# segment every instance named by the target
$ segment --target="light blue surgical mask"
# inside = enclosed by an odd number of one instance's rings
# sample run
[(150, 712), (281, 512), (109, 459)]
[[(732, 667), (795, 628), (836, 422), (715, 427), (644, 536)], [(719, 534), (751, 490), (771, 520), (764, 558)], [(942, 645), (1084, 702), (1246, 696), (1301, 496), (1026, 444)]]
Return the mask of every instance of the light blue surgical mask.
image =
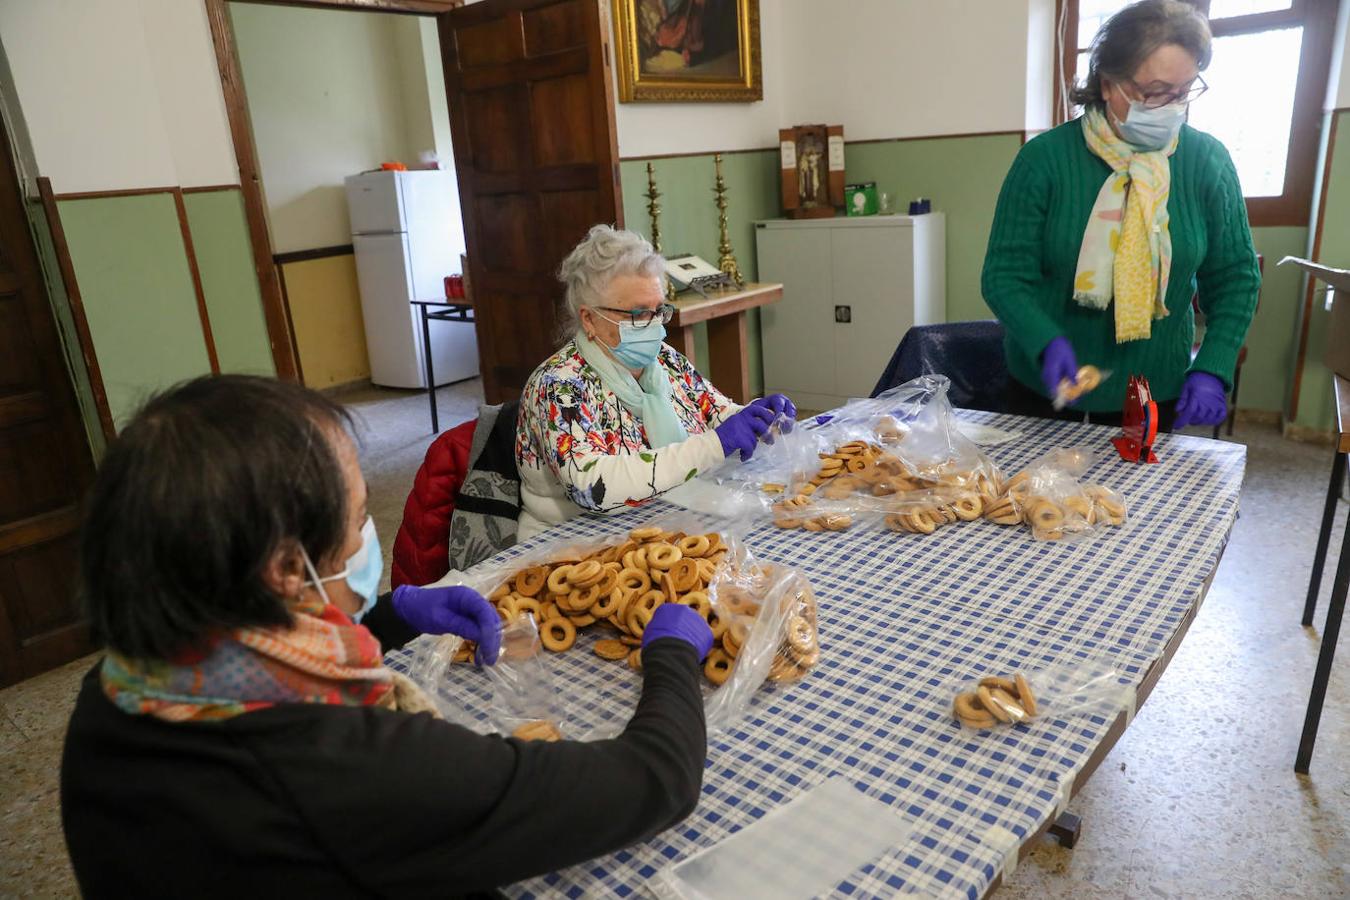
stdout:
[(375, 606), (379, 584), (383, 570), (383, 558), (373, 517), (368, 516), (362, 528), (363, 545), (348, 561), (343, 571), (321, 579), (302, 545), (301, 550), (311, 581), (307, 583), (315, 586), (326, 603), (331, 603), (323, 586), (324, 582), (345, 579), (353, 592), (363, 598), (363, 607), (350, 617), (357, 623)]
[(1177, 133), (1186, 118), (1187, 104), (1182, 102), (1174, 103), (1155, 108), (1149, 108), (1139, 101), (1131, 100), (1129, 110), (1124, 121), (1117, 119), (1116, 123), (1123, 140), (1140, 150), (1154, 151), (1164, 149)]
[(638, 326), (628, 322), (618, 322), (605, 316), (595, 313), (604, 319), (618, 325), (620, 341), (617, 346), (608, 348), (618, 361), (631, 370), (644, 369), (656, 360), (667, 333), (664, 324), (658, 320), (654, 320), (645, 326)]

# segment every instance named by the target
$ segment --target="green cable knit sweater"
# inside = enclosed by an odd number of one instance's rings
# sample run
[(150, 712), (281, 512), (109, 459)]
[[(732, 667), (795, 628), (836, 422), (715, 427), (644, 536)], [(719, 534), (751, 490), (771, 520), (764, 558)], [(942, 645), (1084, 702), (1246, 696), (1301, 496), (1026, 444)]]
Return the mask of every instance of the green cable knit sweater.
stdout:
[[(1166, 302), (1169, 316), (1152, 322), (1151, 339), (1116, 344), (1113, 306), (1099, 311), (1074, 303), (1072, 287), (1085, 224), (1110, 167), (1088, 149), (1077, 119), (1034, 138), (1022, 147), (1006, 178), (999, 197), (982, 274), (982, 295), (1006, 328), (1005, 347), (1010, 374), (1043, 395), (1039, 357), (1054, 337), (1068, 337), (1080, 365), (1093, 364), (1111, 373), (1100, 388), (1082, 397), (1076, 408), (1097, 412), (1120, 411), (1129, 374), (1147, 376), (1155, 399), (1163, 401), (1178, 397), (1186, 373), (1192, 369), (1212, 373), (1230, 387), (1237, 359), (1255, 309), (1261, 280), (1241, 189), (1228, 152), (1215, 138), (1184, 125), (1170, 164), (1171, 181), (1168, 205), (1173, 256)], [(1190, 356), (1196, 327), (1191, 302), (1196, 290), (1206, 321), (1204, 341), (1193, 363)]]

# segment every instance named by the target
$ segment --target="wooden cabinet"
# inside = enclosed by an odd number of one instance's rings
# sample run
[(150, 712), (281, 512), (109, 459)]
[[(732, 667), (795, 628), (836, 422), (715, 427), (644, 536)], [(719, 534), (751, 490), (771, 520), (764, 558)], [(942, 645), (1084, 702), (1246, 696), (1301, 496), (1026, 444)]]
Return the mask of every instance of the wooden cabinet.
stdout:
[(940, 212), (919, 216), (886, 216), (805, 220), (772, 220), (756, 223), (759, 279), (783, 283), (783, 301), (761, 310), (765, 392), (787, 392), (801, 408), (829, 409), (855, 397), (868, 396), (908, 327), (945, 321), (945, 218)]

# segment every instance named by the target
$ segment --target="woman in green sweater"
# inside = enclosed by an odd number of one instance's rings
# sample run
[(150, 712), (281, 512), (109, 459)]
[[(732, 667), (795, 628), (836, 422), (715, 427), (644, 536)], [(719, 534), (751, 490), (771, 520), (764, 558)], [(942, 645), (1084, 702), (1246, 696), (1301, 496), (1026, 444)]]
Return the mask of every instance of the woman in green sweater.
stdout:
[[(1071, 96), (1085, 114), (1027, 142), (1016, 157), (999, 197), (982, 276), (982, 295), (1005, 326), (1010, 385), (1006, 404), (1009, 412), (1054, 417), (1049, 398), (1065, 380), (1073, 384), (1080, 364), (1092, 364), (1111, 374), (1061, 415), (1110, 424), (1119, 422), (1128, 377), (1134, 373), (1148, 378), (1164, 430), (1223, 421), (1237, 356), (1254, 312), (1261, 280), (1242, 193), (1230, 155), (1217, 140), (1184, 124), (1188, 104), (1206, 90), (1200, 74), (1211, 58), (1211, 35), (1204, 16), (1179, 0), (1142, 0), (1109, 19), (1094, 40), (1088, 78)], [(1195, 323), (1190, 300), (1197, 293), (1207, 323), (1200, 351), (1191, 359)]]

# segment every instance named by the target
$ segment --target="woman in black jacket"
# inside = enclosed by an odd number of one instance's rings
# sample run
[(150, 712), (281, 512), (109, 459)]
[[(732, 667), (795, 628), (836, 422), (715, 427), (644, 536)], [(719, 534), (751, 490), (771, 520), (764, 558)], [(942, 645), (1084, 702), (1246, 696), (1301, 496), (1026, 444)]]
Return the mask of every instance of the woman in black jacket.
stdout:
[(84, 680), (66, 739), (61, 782), (64, 831), (80, 886), (87, 896), (393, 896), (446, 896), (480, 892), (588, 859), (645, 839), (688, 815), (698, 800), (706, 743), (698, 668), (712, 641), (706, 622), (691, 608), (662, 606), (643, 636), (644, 688), (636, 712), (620, 738), (590, 743), (530, 743), (473, 733), (435, 717), (417, 687), (383, 666), (380, 653), (422, 631), (452, 632), (478, 640), (484, 663), (493, 662), (500, 637), (495, 614), (483, 598), (467, 588), (403, 589), (391, 600), (373, 601), (382, 558), (365, 507), (365, 489), (345, 412), (317, 393), (268, 379), (228, 376), (191, 381), (153, 400), (128, 424), (103, 460), (82, 537), (80, 581), (84, 602), (108, 653)]

